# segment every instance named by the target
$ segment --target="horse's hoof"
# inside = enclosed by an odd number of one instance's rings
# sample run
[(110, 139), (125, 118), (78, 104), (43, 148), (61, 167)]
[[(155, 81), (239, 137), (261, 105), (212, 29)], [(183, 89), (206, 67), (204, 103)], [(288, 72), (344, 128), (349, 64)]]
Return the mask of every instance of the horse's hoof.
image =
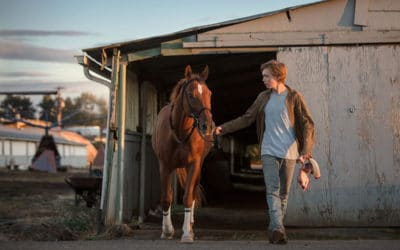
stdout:
[(174, 231), (168, 233), (162, 232), (160, 239), (161, 237), (161, 239), (165, 239), (169, 240), (173, 239)]
[(188, 235), (182, 235), (181, 240), (182, 243), (193, 243), (194, 241), (194, 236), (192, 233)]

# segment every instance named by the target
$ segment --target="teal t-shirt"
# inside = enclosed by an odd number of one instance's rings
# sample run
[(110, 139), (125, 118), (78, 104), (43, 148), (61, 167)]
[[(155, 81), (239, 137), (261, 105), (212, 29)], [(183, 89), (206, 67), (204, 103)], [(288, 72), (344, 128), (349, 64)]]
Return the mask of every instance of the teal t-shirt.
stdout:
[(298, 158), (298, 154), (297, 143), (295, 139), (295, 134), (294, 129), (291, 125), (286, 105), (286, 100), (288, 92), (287, 90), (280, 94), (273, 91), (268, 102), (264, 108), (265, 116), (265, 130), (262, 142), (261, 155), (270, 155), (275, 157), (294, 160)]

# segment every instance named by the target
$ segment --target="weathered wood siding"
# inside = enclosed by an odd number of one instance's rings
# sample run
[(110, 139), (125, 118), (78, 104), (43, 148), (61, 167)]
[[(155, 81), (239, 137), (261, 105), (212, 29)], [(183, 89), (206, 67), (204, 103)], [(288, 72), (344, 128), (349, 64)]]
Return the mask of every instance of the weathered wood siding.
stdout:
[(137, 127), (139, 126), (140, 116), (139, 106), (140, 102), (140, 87), (146, 87), (146, 134), (152, 134), (153, 128), (157, 114), (157, 91), (153, 85), (149, 82), (144, 82), (139, 85), (136, 74), (129, 71), (127, 73), (127, 90), (126, 94), (127, 98), (126, 115), (126, 131), (137, 132)]
[(400, 1), (390, 0), (337, 0), (323, 2), (299, 8), (263, 16), (257, 19), (252, 20), (225, 27), (219, 28), (206, 32), (197, 35), (197, 42), (184, 42), (184, 48), (203, 48), (252, 47), (275, 46), (292, 46), (342, 44), (362, 44), (395, 43), (399, 41), (400, 33)]
[(361, 27), (357, 27), (356, 21), (360, 16), (366, 24), (363, 30), (398, 30), (400, 27), (400, 1), (396, 0), (338, 0), (323, 2), (285, 12), (278, 13), (250, 21), (230, 26), (212, 30), (198, 35), (198, 41), (208, 40), (211, 35), (242, 33), (262, 33), (267, 32), (271, 33), (278, 32), (305, 32), (328, 31), (361, 31)]
[[(125, 173), (127, 180), (124, 184), (124, 190), (126, 190), (124, 207), (125, 207), (124, 221), (131, 221), (131, 216), (140, 214), (140, 170), (141, 134), (134, 132), (128, 132), (126, 135), (126, 145), (125, 154), (126, 158), (125, 163)], [(151, 138), (149, 135), (146, 139), (146, 162), (144, 191), (146, 195), (144, 202), (144, 209), (147, 211), (156, 207), (160, 200), (160, 177), (159, 173), (158, 162), (151, 146)]]
[(400, 1), (396, 0), (371, 0), (367, 1), (363, 0), (369, 3), (368, 8), (367, 26), (362, 29), (367, 30), (400, 30)]
[(308, 47), (284, 49), (278, 53), (278, 59), (286, 63), (289, 71), (288, 83), (303, 94), (312, 113), (316, 125), (317, 141), (314, 154), (321, 166), (322, 178), (317, 181), (313, 180), (309, 191), (303, 192), (294, 181), (287, 216), (287, 224), (292, 225), (345, 226), (400, 226), (400, 65), (400, 47), (396, 45), (381, 46)]
[[(342, 30), (350, 30), (352, 25), (353, 20), (351, 18), (351, 14), (345, 16), (343, 11), (345, 8), (348, 1), (346, 0), (338, 0), (336, 1), (328, 1), (297, 9), (290, 11), (290, 20), (285, 12), (263, 17), (255, 20), (213, 30), (204, 33), (198, 36), (198, 40), (201, 41), (203, 35), (218, 34), (260, 32), (280, 32), (295, 31)], [(338, 24), (338, 20), (342, 21), (341, 25)], [(329, 14), (326, 13), (328, 9)]]
[(158, 111), (157, 107), (158, 107), (157, 89), (149, 82), (147, 82), (146, 91), (146, 119), (146, 133), (151, 135), (153, 132), (154, 126), (156, 122)]
[[(146, 107), (146, 114), (144, 119), (146, 120), (146, 134), (151, 135), (157, 114), (157, 90), (149, 81), (141, 82), (138, 81), (137, 76), (134, 72), (128, 71), (127, 76), (126, 99), (127, 103), (126, 108), (126, 116), (125, 153), (124, 170), (125, 177), (124, 186), (123, 221), (128, 222), (131, 220), (132, 216), (136, 216), (140, 215), (140, 179), (141, 171), (145, 172), (145, 177), (144, 191), (146, 195), (144, 201), (143, 208), (147, 211), (152, 208), (154, 209), (159, 202), (160, 198), (160, 191), (158, 163), (155, 157), (151, 144), (151, 137), (147, 135), (146, 142), (145, 152), (146, 158), (146, 168), (141, 170), (141, 146), (142, 134), (138, 131), (138, 127), (143, 123), (140, 122), (142, 109)], [(141, 96), (140, 90), (145, 90), (144, 100), (140, 100)], [(145, 103), (145, 107), (139, 107)]]
[(128, 70), (127, 72), (126, 89), (126, 117), (125, 115), (126, 123), (126, 130), (129, 131), (137, 131), (137, 127), (139, 124), (139, 85), (136, 74)]

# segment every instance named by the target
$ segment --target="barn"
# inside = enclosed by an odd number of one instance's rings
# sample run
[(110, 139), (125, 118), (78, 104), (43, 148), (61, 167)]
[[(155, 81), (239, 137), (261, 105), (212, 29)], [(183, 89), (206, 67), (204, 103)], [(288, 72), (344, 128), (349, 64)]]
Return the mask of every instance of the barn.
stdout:
[[(320, 164), (322, 177), (319, 181), (313, 181), (311, 190), (305, 193), (293, 184), (286, 221), (286, 225), (333, 226), (400, 226), (400, 94), (400, 2), (395, 0), (328, 0), (205, 26), (183, 30), (175, 33), (92, 48), (83, 49), (83, 56), (76, 56), (87, 77), (110, 88), (110, 99), (106, 155), (101, 207), (106, 224), (122, 223), (137, 215), (143, 220), (149, 208), (155, 204), (159, 196), (156, 162), (149, 143), (155, 118), (158, 111), (167, 101), (172, 87), (183, 75), (184, 67), (189, 64), (198, 72), (207, 64), (210, 69), (208, 84), (213, 93), (212, 105), (214, 121), (219, 124), (243, 113), (263, 88), (259, 68), (260, 64), (271, 59), (277, 59), (289, 66), (287, 84), (298, 90), (304, 95), (316, 125), (317, 143), (313, 154)], [(223, 152), (229, 155), (228, 164), (230, 168), (243, 161), (247, 148), (255, 143), (255, 130), (251, 127), (230, 136), (222, 147)]]

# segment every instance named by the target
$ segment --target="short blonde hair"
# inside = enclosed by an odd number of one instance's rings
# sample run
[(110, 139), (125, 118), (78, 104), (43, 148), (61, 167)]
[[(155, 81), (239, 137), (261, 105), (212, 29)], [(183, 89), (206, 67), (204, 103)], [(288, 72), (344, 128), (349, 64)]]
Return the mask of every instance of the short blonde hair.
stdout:
[(261, 64), (260, 68), (261, 72), (266, 68), (270, 70), (270, 72), (275, 79), (280, 82), (285, 83), (287, 72), (287, 68), (285, 64), (276, 60), (271, 60)]

